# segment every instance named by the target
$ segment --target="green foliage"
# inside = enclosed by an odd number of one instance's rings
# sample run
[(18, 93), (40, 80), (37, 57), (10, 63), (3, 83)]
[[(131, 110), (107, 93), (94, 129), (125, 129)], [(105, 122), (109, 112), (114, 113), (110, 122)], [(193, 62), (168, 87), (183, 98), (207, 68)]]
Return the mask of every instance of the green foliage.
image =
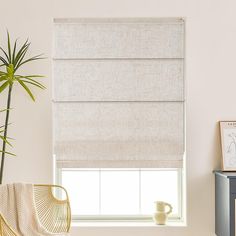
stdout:
[(26, 57), (30, 44), (27, 39), (25, 42), (18, 50), (17, 47), (17, 39), (14, 43), (13, 50), (12, 49), (9, 33), (7, 33), (7, 43), (8, 47), (6, 51), (1, 47), (0, 46), (0, 51), (1, 51), (3, 55), (0, 55), (0, 60), (1, 64), (0, 67), (5, 67), (5, 71), (0, 70), (0, 93), (2, 92), (10, 86), (11, 86), (15, 83), (18, 83), (25, 91), (30, 97), (34, 102), (35, 100), (34, 96), (29, 86), (34, 86), (41, 89), (45, 89), (44, 85), (37, 81), (37, 79), (44, 77), (40, 75), (20, 75), (16, 74), (16, 71), (22, 66), (27, 63), (37, 60), (43, 59), (42, 54), (31, 57), (26, 59)]
[[(12, 147), (12, 145), (9, 140), (9, 139), (13, 139), (9, 137), (4, 137), (5, 125), (1, 125), (3, 126), (0, 126), (0, 140), (3, 140), (1, 141), (6, 142), (6, 144)], [(5, 153), (9, 155), (16, 156), (16, 155), (10, 152), (6, 152), (5, 150)], [(0, 110), (0, 112), (4, 112), (8, 110), (6, 109), (2, 110)], [(0, 153), (3, 153), (3, 150), (0, 150)], [(11, 124), (7, 124), (7, 126), (9, 125)]]
[(38, 75), (27, 75), (17, 74), (16, 71), (24, 65), (37, 60), (43, 59), (42, 54), (31, 57), (26, 57), (30, 46), (30, 41), (29, 43), (28, 38), (22, 45), (18, 47), (18, 42), (16, 39), (13, 45), (11, 43), (10, 36), (7, 31), (7, 49), (0, 48), (0, 94), (8, 88), (7, 108), (3, 110), (6, 113), (5, 124), (6, 125), (0, 126), (0, 139), (3, 143), (2, 149), (0, 151), (1, 155), (0, 178), (0, 184), (2, 183), (3, 171), (4, 166), (5, 154), (12, 155), (14, 156), (15, 154), (6, 151), (6, 145), (11, 146), (13, 145), (9, 141), (10, 138), (7, 135), (7, 131), (9, 123), (8, 123), (10, 111), (12, 89), (15, 84), (17, 84), (22, 87), (22, 88), (29, 96), (35, 102), (35, 98), (31, 90), (32, 86), (33, 87), (41, 89), (45, 89), (44, 85), (37, 80), (44, 76)]

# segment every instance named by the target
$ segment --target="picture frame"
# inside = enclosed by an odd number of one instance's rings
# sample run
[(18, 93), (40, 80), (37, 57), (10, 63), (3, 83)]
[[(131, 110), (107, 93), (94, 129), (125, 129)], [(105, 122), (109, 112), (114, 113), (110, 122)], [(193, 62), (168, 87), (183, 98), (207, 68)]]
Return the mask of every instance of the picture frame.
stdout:
[(222, 171), (236, 171), (236, 121), (221, 121), (219, 122), (220, 130), (221, 144), (222, 156), (222, 160), (221, 164), (222, 168)]

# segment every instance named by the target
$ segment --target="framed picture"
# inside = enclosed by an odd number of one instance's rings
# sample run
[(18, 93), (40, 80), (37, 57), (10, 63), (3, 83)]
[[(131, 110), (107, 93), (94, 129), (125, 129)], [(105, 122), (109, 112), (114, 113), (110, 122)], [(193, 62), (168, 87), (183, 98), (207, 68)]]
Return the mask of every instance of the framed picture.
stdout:
[(236, 171), (236, 121), (220, 121), (220, 132), (221, 138), (222, 158), (222, 170), (225, 171)]

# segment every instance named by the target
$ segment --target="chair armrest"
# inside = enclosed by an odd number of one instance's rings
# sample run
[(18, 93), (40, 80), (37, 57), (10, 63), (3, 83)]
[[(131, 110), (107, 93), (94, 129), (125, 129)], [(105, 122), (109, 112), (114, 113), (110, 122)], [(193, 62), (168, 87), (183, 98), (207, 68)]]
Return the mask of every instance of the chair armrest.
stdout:
[(34, 196), (37, 214), (40, 222), (45, 229), (49, 232), (54, 233), (65, 233), (69, 232), (71, 221), (71, 212), (69, 198), (66, 189), (61, 186), (57, 185), (34, 185)]
[(6, 220), (0, 212), (0, 236), (18, 236), (15, 232), (7, 222)]

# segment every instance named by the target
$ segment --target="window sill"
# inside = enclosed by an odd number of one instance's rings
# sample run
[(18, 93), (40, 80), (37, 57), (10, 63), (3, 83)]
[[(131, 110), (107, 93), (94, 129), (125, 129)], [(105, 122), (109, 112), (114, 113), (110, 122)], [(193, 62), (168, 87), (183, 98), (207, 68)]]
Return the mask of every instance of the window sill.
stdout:
[(73, 221), (71, 225), (72, 228), (83, 227), (162, 227), (166, 228), (167, 227), (186, 227), (186, 223), (182, 221), (170, 221), (165, 225), (156, 225), (154, 222), (150, 221), (147, 222), (143, 221), (144, 222), (136, 221), (95, 221), (82, 221), (84, 222)]

